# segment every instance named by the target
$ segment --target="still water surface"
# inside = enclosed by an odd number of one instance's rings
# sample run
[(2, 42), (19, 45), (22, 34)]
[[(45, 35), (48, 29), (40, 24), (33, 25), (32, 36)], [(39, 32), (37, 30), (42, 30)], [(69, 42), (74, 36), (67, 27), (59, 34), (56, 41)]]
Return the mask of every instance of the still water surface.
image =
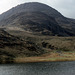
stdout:
[(75, 61), (71, 62), (53, 62), (39, 63), (32, 63), (18, 64), (6, 64), (0, 65), (0, 75), (75, 75)]

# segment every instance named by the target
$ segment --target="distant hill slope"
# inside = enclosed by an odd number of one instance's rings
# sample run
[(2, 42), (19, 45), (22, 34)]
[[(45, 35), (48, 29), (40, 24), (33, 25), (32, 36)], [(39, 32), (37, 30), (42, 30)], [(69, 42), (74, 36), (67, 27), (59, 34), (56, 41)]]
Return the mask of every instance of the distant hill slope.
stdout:
[(9, 10), (1, 15), (0, 16), (0, 25), (6, 27), (10, 27), (8, 26), (13, 27), (18, 26), (19, 28), (20, 30), (20, 28), (24, 30), (26, 30), (30, 32), (35, 32), (33, 31), (38, 32), (39, 32), (43, 34), (49, 35), (53, 35), (68, 36), (74, 36), (75, 34), (75, 20), (69, 19), (60, 14), (57, 10), (53, 9), (53, 8), (41, 3), (33, 2), (31, 3), (27, 3), (19, 5)]
[(73, 35), (73, 34), (67, 31), (58, 25), (58, 24), (55, 20), (55, 19), (49, 16), (47, 16), (47, 15), (40, 12), (24, 12), (22, 13), (16, 14), (2, 21), (3, 25), (7, 24), (6, 25), (6, 28), (8, 26), (9, 27), (13, 26), (11, 27), (17, 27), (18, 25), (18, 28), (23, 30), (28, 31), (33, 33), (36, 32), (40, 34), (47, 35), (51, 35), (66, 36)]

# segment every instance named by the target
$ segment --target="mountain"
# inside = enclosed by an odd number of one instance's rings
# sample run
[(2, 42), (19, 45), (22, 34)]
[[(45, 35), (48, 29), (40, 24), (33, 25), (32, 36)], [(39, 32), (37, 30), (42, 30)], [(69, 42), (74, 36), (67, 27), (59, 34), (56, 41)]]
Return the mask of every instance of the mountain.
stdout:
[(0, 15), (0, 26), (6, 28), (6, 30), (14, 30), (25, 31), (35, 34), (39, 33), (37, 34), (50, 35), (54, 36), (52, 35), (65, 36), (75, 36), (75, 20), (73, 19), (74, 20), (65, 17), (56, 10), (49, 6), (44, 4), (35, 2), (30, 2), (32, 3), (27, 3), (19, 5), (15, 7)]
[[(64, 17), (63, 15), (56, 10), (49, 6), (44, 4), (35, 2), (30, 2), (32, 3), (27, 3), (19, 5), (15, 7), (0, 15), (0, 63), (16, 62), (14, 61), (20, 62), (18, 61), (23, 62), (24, 60), (24, 62), (28, 61), (32, 62), (34, 60), (35, 63), (36, 59), (38, 61), (44, 61), (45, 56), (47, 58), (45, 59), (49, 61), (50, 57), (51, 59), (51, 60), (60, 57), (66, 57), (70, 58), (68, 54), (70, 54), (74, 57), (75, 45), (75, 37), (71, 37), (71, 36), (75, 36), (75, 19), (72, 19)], [(34, 56), (39, 56), (36, 58), (34, 59)], [(40, 56), (43, 59), (43, 60), (40, 59)], [(67, 55), (64, 53), (68, 53)], [(63, 37), (61, 36), (65, 36), (66, 37)], [(72, 52), (74, 54), (71, 54)], [(30, 58), (27, 58), (28, 57)]]

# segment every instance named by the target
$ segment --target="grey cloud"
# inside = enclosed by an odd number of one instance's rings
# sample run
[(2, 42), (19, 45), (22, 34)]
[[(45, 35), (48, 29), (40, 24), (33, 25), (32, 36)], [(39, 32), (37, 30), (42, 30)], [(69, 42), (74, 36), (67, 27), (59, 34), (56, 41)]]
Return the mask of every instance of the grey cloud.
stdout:
[(55, 8), (65, 16), (67, 17), (74, 18), (75, 18), (75, 0), (54, 0), (55, 2), (51, 5)]

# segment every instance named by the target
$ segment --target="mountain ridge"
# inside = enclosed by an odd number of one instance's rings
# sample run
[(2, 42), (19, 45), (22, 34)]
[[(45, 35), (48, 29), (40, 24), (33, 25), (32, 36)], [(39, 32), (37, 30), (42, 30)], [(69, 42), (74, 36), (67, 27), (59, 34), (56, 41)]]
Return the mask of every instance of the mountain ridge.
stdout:
[[(40, 11), (42, 8), (44, 13), (44, 10), (47, 10), (46, 13), (49, 9), (50, 11), (53, 10), (53, 11), (57, 11), (58, 13), (56, 13), (56, 16), (57, 14), (60, 16), (62, 15), (56, 10), (55, 9), (45, 4), (42, 3), (39, 3), (39, 2), (29, 2), (29, 3), (24, 3), (24, 4), (17, 5), (17, 6), (10, 9), (9, 10), (1, 14), (0, 16), (5, 16), (6, 13), (8, 15), (9, 14), (10, 15), (11, 12), (15, 12), (15, 13), (18, 13), (18, 10), (19, 12), (25, 12), (26, 11), (27, 12), (27, 11), (33, 11), (35, 9), (36, 12), (37, 10)], [(18, 9), (16, 12), (15, 9)], [(40, 10), (39, 10), (39, 7), (40, 7)], [(23, 9), (23, 10), (20, 10), (20, 9)], [(52, 12), (50, 14), (52, 14)], [(21, 5), (21, 8), (20, 8)], [(30, 6), (28, 7), (28, 6)], [(34, 6), (36, 6), (34, 7)], [(48, 8), (46, 9), (46, 8)], [(40, 6), (39, 6), (40, 5)], [(20, 9), (19, 9), (20, 8)], [(31, 8), (31, 9), (30, 8)], [(51, 8), (51, 9), (50, 9)], [(26, 10), (27, 9), (27, 10)], [(59, 13), (59, 14), (58, 13)], [(63, 15), (62, 16), (63, 16)]]

